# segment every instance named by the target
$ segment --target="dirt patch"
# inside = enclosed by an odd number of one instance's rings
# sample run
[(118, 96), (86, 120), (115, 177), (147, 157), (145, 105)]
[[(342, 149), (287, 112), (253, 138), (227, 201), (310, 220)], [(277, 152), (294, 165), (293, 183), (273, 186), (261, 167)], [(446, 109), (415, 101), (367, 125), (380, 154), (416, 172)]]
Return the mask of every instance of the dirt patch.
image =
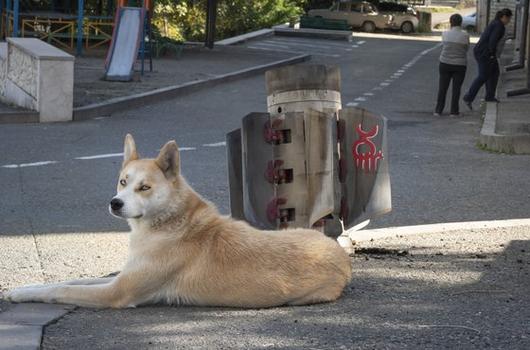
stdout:
[(201, 47), (185, 47), (179, 57), (153, 59), (153, 70), (150, 71), (149, 63), (146, 59), (144, 76), (140, 75), (140, 63), (136, 64), (132, 82), (110, 82), (103, 79), (105, 72), (105, 60), (104, 55), (89, 57), (77, 57), (75, 63), (74, 100), (74, 107), (78, 107), (101, 102), (114, 98), (132, 95), (166, 87), (209, 78), (243, 69), (265, 64), (295, 56), (291, 53), (256, 50), (238, 47), (217, 47), (212, 50)]

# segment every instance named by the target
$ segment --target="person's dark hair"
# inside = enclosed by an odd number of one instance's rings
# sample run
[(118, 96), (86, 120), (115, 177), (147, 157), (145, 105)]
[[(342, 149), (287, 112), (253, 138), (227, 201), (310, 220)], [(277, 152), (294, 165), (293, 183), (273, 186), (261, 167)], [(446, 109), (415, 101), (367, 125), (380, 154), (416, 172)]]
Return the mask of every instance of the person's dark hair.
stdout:
[(504, 8), (496, 13), (495, 19), (499, 20), (499, 19), (503, 17), (503, 16), (512, 17), (512, 11), (510, 9), (506, 8)]
[(450, 18), (450, 23), (451, 27), (460, 26), (461, 26), (463, 19), (461, 15), (459, 14), (453, 14)]

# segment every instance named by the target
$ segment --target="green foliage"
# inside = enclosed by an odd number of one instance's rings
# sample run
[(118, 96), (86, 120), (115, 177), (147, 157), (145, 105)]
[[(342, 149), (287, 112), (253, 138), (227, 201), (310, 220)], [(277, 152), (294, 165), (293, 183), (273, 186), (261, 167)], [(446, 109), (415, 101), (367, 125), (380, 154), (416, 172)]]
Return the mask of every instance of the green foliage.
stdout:
[(180, 1), (176, 2), (168, 1), (157, 1), (155, 7), (152, 22), (157, 29), (161, 36), (180, 41), (189, 40), (196, 40), (202, 37), (204, 34), (206, 19), (206, 15), (205, 11), (206, 7), (205, 1)]
[[(218, 4), (216, 34), (216, 40), (263, 28), (267, 28), (277, 24), (284, 23), (296, 20), (303, 12), (303, 8), (308, 0), (220, 0)], [(204, 39), (206, 20), (206, 0), (161, 0), (156, 2), (153, 19), (153, 23), (162, 35), (177, 40), (199, 41)]]

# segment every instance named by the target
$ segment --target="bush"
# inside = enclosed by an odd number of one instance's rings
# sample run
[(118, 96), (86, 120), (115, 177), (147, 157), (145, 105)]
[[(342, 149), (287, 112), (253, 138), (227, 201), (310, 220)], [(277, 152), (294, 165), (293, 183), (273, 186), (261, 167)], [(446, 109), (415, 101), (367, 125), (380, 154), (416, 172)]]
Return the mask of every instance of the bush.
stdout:
[[(245, 33), (254, 30), (270, 27), (274, 25), (291, 21), (298, 18), (303, 12), (303, 7), (307, 0), (220, 0), (218, 4), (216, 27), (216, 40)], [(177, 40), (202, 41), (205, 36), (206, 14), (206, 0), (196, 0), (174, 1), (167, 0), (157, 2), (154, 12), (153, 23), (162, 35)]]

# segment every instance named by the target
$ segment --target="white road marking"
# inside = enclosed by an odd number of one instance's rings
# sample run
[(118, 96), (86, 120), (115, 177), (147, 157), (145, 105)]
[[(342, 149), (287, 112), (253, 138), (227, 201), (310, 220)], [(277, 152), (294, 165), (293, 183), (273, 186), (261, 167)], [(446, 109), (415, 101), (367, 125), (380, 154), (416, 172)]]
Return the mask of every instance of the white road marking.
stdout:
[[(288, 45), (284, 47), (299, 46), (312, 48), (319, 49), (331, 49), (332, 47), (328, 45), (322, 45), (306, 44), (294, 41), (290, 41), (274, 40), (274, 42), (278, 42), (283, 45)], [(271, 41), (265, 41), (268, 42), (273, 42)], [(345, 47), (340, 47), (343, 48)]]
[(102, 158), (121, 157), (123, 156), (123, 153), (112, 153), (108, 154), (104, 154), (88, 156), (77, 157), (73, 159), (82, 160), (100, 159)]
[(357, 48), (360, 46), (356, 45), (352, 45), (352, 48)]
[(312, 55), (317, 56), (333, 57), (336, 58), (341, 56), (337, 54), (330, 54), (316, 53), (304, 51), (288, 50), (278, 49), (268, 48), (256, 46), (247, 46), (248, 48), (269, 51), (285, 52), (292, 53), (308, 54), (308, 53)]
[(204, 144), (201, 146), (208, 147), (221, 147), (226, 146), (226, 142), (224, 141), (215, 143), (208, 144)]
[(28, 163), (16, 164), (12, 164), (4, 165), (1, 167), (6, 168), (21, 168), (28, 167), (41, 166), (58, 163), (58, 161), (39, 161), (41, 162)]
[[(12, 169), (40, 166), (55, 164), (59, 163), (59, 161), (39, 161), (39, 162), (16, 164), (8, 164), (0, 166), (1, 168)], [(117, 157), (122, 157), (124, 153), (110, 153), (108, 154), (103, 154), (87, 156), (77, 157), (73, 158), (76, 160), (86, 160), (101, 159)], [(179, 151), (193, 151), (197, 149), (196, 147), (179, 147)], [(216, 147), (223, 146), (220, 144), (225, 144), (225, 142), (220, 142), (216, 144), (202, 145), (208, 147)]]
[(352, 51), (352, 49), (347, 49), (349, 48), (345, 49), (345, 51)]
[(265, 42), (278, 42), (282, 44), (305, 46), (319, 49), (322, 48), (342, 48), (342, 49), (346, 48), (348, 44), (342, 45), (344, 44), (336, 44), (328, 42), (327, 42), (320, 44), (310, 43), (306, 41), (292, 40), (281, 38), (274, 38), (274, 40), (270, 40)]
[(350, 102), (345, 105), (348, 107), (355, 107), (359, 105), (359, 103), (355, 102)]
[(364, 44), (366, 41), (358, 41), (357, 44), (360, 45)]
[[(421, 59), (421, 57), (441, 46), (443, 44), (439, 43), (434, 46), (421, 52), (415, 56), (412, 60), (405, 64), (400, 69), (393, 73), (391, 77), (380, 83), (379, 86), (372, 88), (372, 91), (383, 90), (387, 86), (388, 86), (397, 79), (404, 73), (406, 69), (412, 67), (415, 63)], [(367, 99), (360, 97), (355, 99), (355, 101), (364, 101)], [(373, 96), (373, 93), (364, 93), (363, 96)], [(359, 41), (358, 44), (364, 43), (364, 41)], [(351, 104), (347, 104), (348, 107)]]

